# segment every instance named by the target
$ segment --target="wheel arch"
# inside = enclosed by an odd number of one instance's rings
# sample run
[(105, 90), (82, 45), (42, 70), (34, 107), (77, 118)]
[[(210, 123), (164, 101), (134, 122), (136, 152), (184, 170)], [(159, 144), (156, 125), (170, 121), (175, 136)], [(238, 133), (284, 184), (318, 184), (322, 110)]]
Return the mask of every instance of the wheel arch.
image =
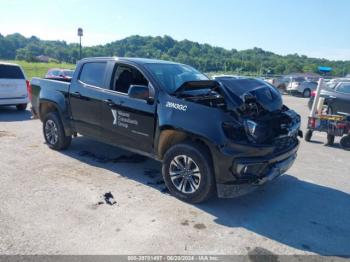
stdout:
[(211, 152), (210, 142), (204, 138), (195, 134), (191, 133), (187, 131), (177, 129), (171, 126), (164, 126), (160, 129), (159, 134), (157, 148), (157, 155), (160, 160), (162, 160), (165, 154), (173, 145), (178, 144), (183, 142), (187, 142), (194, 143), (200, 146), (207, 151), (212, 162), (213, 161), (212, 150)]
[(54, 101), (46, 99), (40, 99), (39, 110), (38, 115), (39, 113), (39, 119), (43, 122), (46, 115), (52, 112), (57, 112), (63, 125), (66, 136), (72, 135), (73, 133), (72, 129), (70, 125), (64, 116), (64, 115), (58, 104)]

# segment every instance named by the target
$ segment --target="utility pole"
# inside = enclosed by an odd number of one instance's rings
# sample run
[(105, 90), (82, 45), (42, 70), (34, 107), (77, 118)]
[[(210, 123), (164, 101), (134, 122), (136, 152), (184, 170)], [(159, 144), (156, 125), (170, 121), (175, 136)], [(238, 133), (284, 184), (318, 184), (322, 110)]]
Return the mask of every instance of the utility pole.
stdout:
[(80, 53), (79, 57), (80, 57), (81, 60), (82, 58), (82, 51), (81, 38), (83, 35), (83, 30), (82, 28), (78, 28), (79, 43), (80, 52), (78, 53)]

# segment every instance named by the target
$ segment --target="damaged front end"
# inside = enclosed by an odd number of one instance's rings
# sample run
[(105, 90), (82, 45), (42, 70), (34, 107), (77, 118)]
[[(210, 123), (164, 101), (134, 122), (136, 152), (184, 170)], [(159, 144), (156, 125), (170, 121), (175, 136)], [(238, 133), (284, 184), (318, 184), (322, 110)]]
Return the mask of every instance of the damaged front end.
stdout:
[(223, 197), (233, 197), (245, 194), (286, 172), (292, 165), (295, 160), (299, 143), (298, 138), (303, 136), (300, 130), (300, 116), (283, 104), (281, 95), (275, 88), (259, 80), (253, 79), (232, 79), (219, 82), (211, 81), (203, 81), (187, 83), (179, 90), (177, 96), (189, 101), (221, 109), (229, 115), (229, 121), (222, 122), (222, 128), (227, 139), (226, 143), (220, 146), (213, 155), (216, 174), (218, 196)]

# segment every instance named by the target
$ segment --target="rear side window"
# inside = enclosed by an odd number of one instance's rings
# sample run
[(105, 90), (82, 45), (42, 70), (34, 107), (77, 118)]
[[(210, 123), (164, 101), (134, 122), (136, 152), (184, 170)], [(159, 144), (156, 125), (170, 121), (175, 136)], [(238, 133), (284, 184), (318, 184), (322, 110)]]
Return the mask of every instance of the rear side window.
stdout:
[(79, 78), (80, 81), (86, 84), (95, 86), (99, 87), (103, 87), (104, 85), (104, 77), (106, 69), (106, 63), (104, 62), (96, 62), (92, 63), (88, 63), (84, 64)]
[(350, 84), (342, 84), (338, 86), (337, 91), (343, 93), (350, 94)]
[(18, 66), (6, 65), (0, 65), (0, 78), (5, 79), (25, 79), (24, 75), (22, 71)]

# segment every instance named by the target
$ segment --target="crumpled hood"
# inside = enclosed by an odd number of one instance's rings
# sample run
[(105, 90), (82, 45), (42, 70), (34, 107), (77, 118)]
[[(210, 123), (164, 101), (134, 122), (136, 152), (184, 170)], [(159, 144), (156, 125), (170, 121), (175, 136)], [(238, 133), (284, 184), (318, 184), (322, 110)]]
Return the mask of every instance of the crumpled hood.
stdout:
[(278, 111), (282, 108), (283, 104), (281, 95), (277, 89), (266, 83), (257, 79), (249, 78), (243, 79), (225, 80), (215, 81), (211, 80), (193, 81), (189, 81), (182, 84), (173, 94), (178, 96), (184, 94), (199, 95), (202, 93), (207, 93), (208, 89), (219, 93), (224, 96), (228, 110), (235, 111), (237, 108), (250, 101), (258, 103), (266, 110), (270, 112)]
[(221, 88), (224, 92), (237, 107), (249, 100), (254, 100), (262, 106), (266, 110), (270, 112), (278, 111), (282, 108), (283, 104), (281, 95), (277, 89), (259, 80), (255, 79), (235, 79), (234, 81), (230, 80), (220, 80)]

